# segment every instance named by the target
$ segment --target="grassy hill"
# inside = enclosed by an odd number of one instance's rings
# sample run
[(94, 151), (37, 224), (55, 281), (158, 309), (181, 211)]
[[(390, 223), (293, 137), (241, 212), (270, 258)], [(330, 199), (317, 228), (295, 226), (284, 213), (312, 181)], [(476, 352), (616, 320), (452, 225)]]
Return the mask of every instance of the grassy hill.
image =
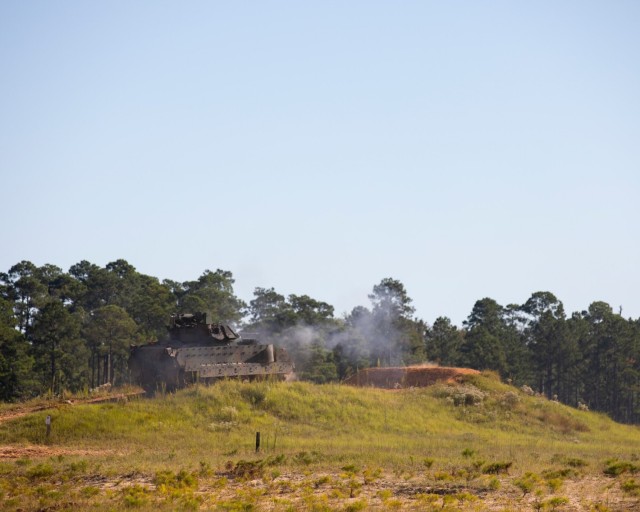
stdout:
[[(640, 428), (617, 424), (603, 415), (573, 409), (503, 384), (492, 374), (466, 376), (464, 383), (394, 391), (336, 385), (224, 381), (210, 387), (198, 386), (165, 396), (96, 405), (60, 405), (58, 409), (38, 412), (0, 424), (0, 445), (6, 449), (0, 464), (0, 497), (3, 510), (119, 510), (124, 507), (145, 510), (640, 510)], [(53, 417), (51, 433), (47, 439), (44, 422), (47, 413)], [(261, 453), (255, 453), (256, 431), (261, 433)]]

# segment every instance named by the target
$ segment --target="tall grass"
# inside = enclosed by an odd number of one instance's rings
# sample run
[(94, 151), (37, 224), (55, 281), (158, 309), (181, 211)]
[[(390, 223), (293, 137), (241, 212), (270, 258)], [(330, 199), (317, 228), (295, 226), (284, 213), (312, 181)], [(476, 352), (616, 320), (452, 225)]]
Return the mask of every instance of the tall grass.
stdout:
[[(317, 385), (302, 383), (220, 381), (210, 388), (202, 385), (153, 398), (94, 405), (65, 405), (0, 424), (0, 445), (42, 445), (90, 450), (90, 455), (72, 455), (50, 462), (57, 473), (72, 474), (71, 465), (76, 464), (76, 471), (101, 475), (146, 475), (149, 483), (159, 474), (198, 474), (208, 487), (218, 487), (219, 473), (249, 467), (261, 479), (273, 479), (283, 472), (346, 474), (332, 479), (337, 495), (358, 496), (355, 483), (378, 471), (404, 478), (424, 478), (442, 485), (455, 482), (498, 489), (503, 472), (526, 488), (528, 484), (558, 489), (567, 475), (601, 475), (607, 460), (636, 461), (640, 456), (640, 428), (616, 424), (604, 415), (581, 411), (538, 397), (528, 396), (488, 375), (470, 376), (460, 385), (393, 391), (337, 385)], [(45, 470), (26, 460), (25, 467), (9, 464), (0, 465), (0, 481), (20, 475), (25, 481), (46, 479)], [(127, 507), (154, 508), (145, 488), (134, 489), (121, 497)], [(197, 495), (181, 489), (183, 504), (204, 507)], [(44, 419), (48, 413), (53, 417), (51, 436), (46, 438)], [(255, 453), (255, 432), (261, 432), (261, 452)], [(104, 492), (87, 487), (85, 500)], [(246, 467), (244, 461), (261, 461)], [(523, 477), (529, 474), (550, 476)]]

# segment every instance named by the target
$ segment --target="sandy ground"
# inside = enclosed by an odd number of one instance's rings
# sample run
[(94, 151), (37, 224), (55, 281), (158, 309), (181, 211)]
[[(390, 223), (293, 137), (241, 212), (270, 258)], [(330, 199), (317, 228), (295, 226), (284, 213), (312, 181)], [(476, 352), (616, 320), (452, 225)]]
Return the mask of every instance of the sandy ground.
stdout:
[(54, 457), (62, 455), (85, 456), (98, 456), (110, 454), (114, 452), (107, 450), (92, 450), (72, 449), (60, 447), (40, 445), (25, 445), (21, 446), (15, 445), (8, 445), (6, 446), (0, 446), (0, 459), (8, 459), (43, 458)]

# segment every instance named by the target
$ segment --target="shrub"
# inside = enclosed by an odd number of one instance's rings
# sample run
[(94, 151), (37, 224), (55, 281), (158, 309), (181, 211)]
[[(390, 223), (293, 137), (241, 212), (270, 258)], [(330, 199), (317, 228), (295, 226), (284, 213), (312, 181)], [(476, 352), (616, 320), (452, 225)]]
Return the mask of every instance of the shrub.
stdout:
[(540, 481), (540, 478), (535, 474), (530, 472), (526, 472), (524, 476), (520, 478), (513, 481), (513, 484), (517, 487), (523, 492), (523, 496), (532, 492), (533, 490)]
[(344, 511), (345, 512), (358, 512), (367, 509), (368, 505), (366, 500), (359, 500), (351, 503), (345, 506)]
[(508, 391), (503, 394), (500, 400), (500, 404), (505, 408), (510, 410), (515, 408), (518, 404), (520, 402), (520, 398), (518, 394), (512, 391)]
[(476, 452), (476, 451), (469, 448), (465, 448), (461, 453), (463, 457), (468, 458), (472, 457)]
[(240, 392), (241, 396), (249, 403), (254, 406), (258, 406), (264, 403), (266, 400), (269, 387), (265, 385), (254, 384), (249, 386), (243, 386)]
[(565, 463), (569, 466), (575, 468), (579, 468), (587, 466), (588, 464), (585, 460), (578, 458), (566, 458)]
[(532, 388), (527, 385), (523, 385), (521, 388), (522, 392), (527, 395), (530, 396), (534, 396), (535, 394), (534, 390)]
[(133, 486), (123, 489), (122, 494), (123, 501), (126, 507), (133, 508), (142, 506), (148, 503), (149, 499), (149, 491), (145, 488), (137, 484), (133, 485)]
[(512, 466), (513, 462), (506, 462), (498, 462), (487, 464), (483, 469), (483, 474), (491, 474), (508, 473), (509, 468)]
[(50, 477), (55, 473), (54, 468), (50, 464), (42, 463), (30, 468), (26, 472), (27, 477), (32, 480)]
[(606, 475), (615, 477), (620, 475), (624, 473), (636, 473), (640, 468), (640, 467), (630, 462), (624, 461), (611, 461), (603, 471)]
[(542, 503), (544, 508), (549, 508), (553, 511), (557, 509), (559, 507), (565, 505), (569, 503), (569, 500), (565, 497), (554, 497)]
[(263, 477), (264, 471), (264, 465), (262, 460), (252, 461), (239, 460), (235, 465), (230, 461), (226, 463), (225, 468), (227, 470), (227, 474), (232, 477), (245, 480), (251, 480)]
[(319, 453), (314, 451), (310, 452), (303, 451), (296, 454), (293, 458), (294, 462), (305, 465), (309, 465), (320, 461), (322, 457)]
[(621, 489), (626, 493), (633, 496), (640, 496), (640, 484), (636, 483), (635, 479), (631, 479), (621, 484)]
[(479, 405), (484, 401), (486, 394), (471, 383), (454, 386), (450, 385), (440, 386), (434, 390), (436, 396), (444, 397), (449, 402), (456, 406), (466, 406)]

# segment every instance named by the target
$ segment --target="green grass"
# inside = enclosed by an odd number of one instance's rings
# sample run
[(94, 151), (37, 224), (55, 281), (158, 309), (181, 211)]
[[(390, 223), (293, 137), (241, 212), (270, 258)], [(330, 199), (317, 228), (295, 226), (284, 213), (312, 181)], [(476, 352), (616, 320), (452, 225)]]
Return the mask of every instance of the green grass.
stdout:
[[(537, 506), (562, 510), (563, 500), (557, 495), (567, 480), (593, 475), (614, 483), (630, 499), (637, 499), (635, 479), (640, 451), (640, 428), (617, 424), (603, 415), (573, 409), (538, 397), (527, 396), (490, 375), (469, 376), (462, 385), (392, 391), (369, 388), (301, 383), (223, 381), (211, 387), (199, 386), (156, 398), (92, 405), (60, 405), (57, 409), (38, 412), (0, 424), (0, 445), (39, 445), (71, 451), (87, 450), (91, 453), (0, 462), (0, 509), (28, 510), (75, 503), (73, 508), (157, 510), (169, 509), (257, 510), (268, 501), (273, 509), (334, 510), (342, 501), (353, 510), (380, 506), (382, 510), (411, 506), (386, 491), (367, 494), (366, 490), (382, 477), (446, 488), (502, 493), (513, 501), (537, 494)], [(437, 496), (412, 500), (417, 508), (433, 501), (434, 509), (481, 510), (475, 500)], [(244, 479), (259, 479), (268, 488), (285, 485), (276, 504), (272, 495), (236, 485)], [(53, 417), (51, 436), (46, 439), (44, 419), (48, 413)], [(134, 483), (129, 487), (103, 485), (105, 480)], [(261, 453), (255, 454), (255, 433), (261, 432)], [(327, 498), (318, 498), (317, 489), (325, 489)]]

